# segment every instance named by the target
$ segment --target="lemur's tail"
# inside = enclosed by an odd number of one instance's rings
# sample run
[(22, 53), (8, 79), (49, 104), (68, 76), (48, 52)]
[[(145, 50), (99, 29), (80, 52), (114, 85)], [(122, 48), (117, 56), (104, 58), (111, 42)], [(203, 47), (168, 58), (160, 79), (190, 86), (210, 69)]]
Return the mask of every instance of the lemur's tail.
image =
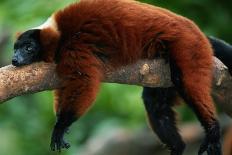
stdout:
[(211, 44), (214, 51), (214, 55), (225, 64), (228, 68), (231, 75), (232, 75), (232, 45), (228, 43), (227, 43), (224, 41), (214, 37), (210, 36), (208, 38)]

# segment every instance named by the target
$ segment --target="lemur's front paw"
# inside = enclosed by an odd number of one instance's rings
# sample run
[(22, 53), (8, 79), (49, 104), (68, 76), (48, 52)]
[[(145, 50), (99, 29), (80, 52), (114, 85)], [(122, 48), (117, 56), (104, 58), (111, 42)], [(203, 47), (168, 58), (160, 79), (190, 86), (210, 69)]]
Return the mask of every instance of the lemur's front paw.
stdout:
[(51, 139), (51, 143), (50, 146), (52, 151), (57, 151), (61, 152), (61, 149), (66, 148), (67, 150), (70, 146), (70, 144), (64, 141), (63, 137), (67, 130), (56, 128), (54, 128)]
[(204, 143), (203, 142), (198, 153), (198, 155), (203, 155), (204, 152), (207, 152), (208, 155), (222, 155), (221, 148), (221, 143), (219, 142), (210, 142), (206, 140)]

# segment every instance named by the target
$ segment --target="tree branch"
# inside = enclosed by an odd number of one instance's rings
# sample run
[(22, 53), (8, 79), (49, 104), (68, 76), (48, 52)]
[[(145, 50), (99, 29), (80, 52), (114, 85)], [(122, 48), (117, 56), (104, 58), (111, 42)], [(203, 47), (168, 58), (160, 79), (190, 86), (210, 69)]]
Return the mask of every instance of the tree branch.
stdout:
[[(2, 68), (0, 68), (0, 102), (3, 102), (17, 96), (29, 93), (39, 92), (39, 91), (56, 89), (60, 87), (60, 80), (55, 71), (56, 64), (40, 63), (35, 63), (30, 65), (22, 67), (15, 67), (10, 65)], [(117, 83), (137, 85), (143, 86), (156, 87), (169, 87), (173, 86), (170, 77), (170, 72), (169, 65), (159, 58), (155, 60), (146, 60), (140, 61), (135, 64), (127, 66), (121, 68), (114, 72), (109, 66), (105, 66), (106, 71), (105, 76), (104, 82)], [(214, 75), (213, 90), (212, 94), (214, 98), (216, 103), (225, 110), (228, 114), (232, 116), (232, 86), (231, 77), (228, 72), (226, 67), (217, 59), (215, 57)]]

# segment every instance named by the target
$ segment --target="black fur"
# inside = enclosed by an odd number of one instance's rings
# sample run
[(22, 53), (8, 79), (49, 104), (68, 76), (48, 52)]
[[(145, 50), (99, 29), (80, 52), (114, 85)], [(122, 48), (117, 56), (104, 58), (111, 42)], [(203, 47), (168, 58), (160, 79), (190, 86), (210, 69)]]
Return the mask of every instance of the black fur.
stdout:
[(61, 112), (57, 117), (57, 121), (54, 127), (51, 139), (51, 143), (50, 146), (53, 151), (58, 150), (60, 152), (62, 148), (66, 148), (66, 149), (70, 147), (70, 144), (66, 142), (65, 143), (64, 137), (63, 139), (65, 133), (68, 131), (68, 127), (71, 126), (72, 123), (77, 120), (74, 113), (70, 112)]
[(222, 155), (221, 149), (220, 136), (220, 127), (217, 121), (215, 122), (213, 122), (215, 123), (211, 125), (211, 127), (206, 129), (206, 138), (202, 144), (201, 145), (199, 150), (198, 155), (203, 155), (205, 151), (209, 155)]
[(215, 56), (223, 62), (228, 68), (231, 75), (232, 75), (232, 45), (229, 44), (224, 41), (214, 37), (211, 36), (209, 37), (208, 38), (211, 44), (214, 51)]
[(40, 61), (42, 56), (41, 53), (41, 43), (39, 42), (40, 38), (40, 30), (36, 29), (32, 30), (30, 30), (23, 33), (17, 40), (14, 45), (14, 55), (12, 59), (12, 64), (15, 66), (20, 66), (30, 64), (37, 61)]
[(172, 106), (174, 105), (173, 101), (176, 96), (176, 92), (174, 88), (154, 88), (144, 87), (143, 94), (143, 98), (146, 110), (147, 110), (149, 120), (150, 120), (153, 130), (155, 131), (162, 142), (167, 145), (171, 152), (171, 155), (182, 155), (183, 151), (185, 147), (185, 143), (182, 140), (175, 125), (175, 114), (173, 110), (172, 111)]

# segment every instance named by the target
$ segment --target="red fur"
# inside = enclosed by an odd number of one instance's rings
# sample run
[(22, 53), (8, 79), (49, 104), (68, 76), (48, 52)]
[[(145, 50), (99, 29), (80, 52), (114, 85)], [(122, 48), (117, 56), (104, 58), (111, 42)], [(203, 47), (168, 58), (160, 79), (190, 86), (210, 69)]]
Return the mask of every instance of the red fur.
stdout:
[(58, 101), (58, 106), (56, 109), (60, 112), (67, 112), (71, 111), (76, 110), (77, 117), (79, 117), (86, 112), (88, 108), (95, 100), (102, 76), (101, 64), (88, 48), (83, 46), (78, 50), (73, 51), (71, 50), (63, 49), (61, 55), (62, 59), (58, 65), (57, 68), (58, 75), (64, 79), (63, 86), (61, 89), (57, 90), (59, 92)]
[(43, 49), (41, 50), (47, 52), (42, 54), (43, 55), (43, 59), (47, 62), (53, 62), (55, 55), (55, 51), (57, 48), (59, 41), (60, 35), (56, 32), (55, 32), (50, 28), (47, 28), (43, 29), (41, 34), (40, 35), (42, 45)]
[[(100, 81), (104, 72), (102, 62), (96, 57), (96, 53), (104, 54), (108, 59), (107, 64), (117, 67), (138, 61), (136, 60), (147, 58), (152, 59), (163, 43), (176, 61), (183, 74), (183, 83), (188, 95), (192, 98), (203, 118), (207, 121), (213, 121), (215, 111), (210, 94), (211, 90), (212, 68), (212, 49), (207, 39), (195, 24), (189, 20), (183, 17), (161, 8), (145, 4), (131, 0), (83, 0), (78, 3), (73, 4), (64, 9), (55, 13), (55, 19), (57, 23), (59, 32), (59, 43), (58, 45), (60, 61), (58, 64), (57, 71), (64, 80), (63, 84), (63, 88), (59, 90), (59, 111), (71, 110), (75, 109), (78, 116), (84, 113), (95, 98)], [(47, 30), (41, 32), (48, 35)], [(53, 46), (53, 52), (58, 51)]]

